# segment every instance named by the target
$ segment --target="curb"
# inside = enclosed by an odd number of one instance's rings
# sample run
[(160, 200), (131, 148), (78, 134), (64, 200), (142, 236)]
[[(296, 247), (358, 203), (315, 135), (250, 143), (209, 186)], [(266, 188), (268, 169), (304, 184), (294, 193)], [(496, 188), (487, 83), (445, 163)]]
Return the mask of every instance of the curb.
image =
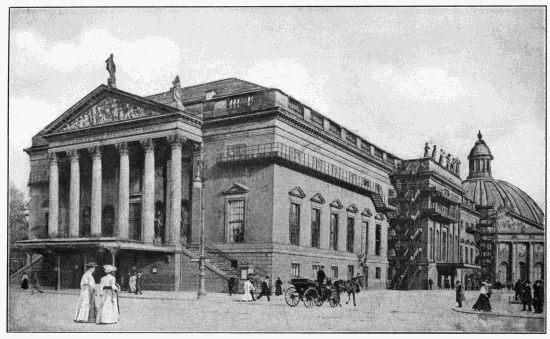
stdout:
[(544, 320), (546, 316), (542, 315), (537, 314), (537, 315), (528, 316), (519, 314), (515, 314), (498, 312), (487, 312), (470, 310), (455, 308), (453, 308), (453, 311), (460, 313), (473, 314), (478, 314), (499, 317), (497, 316), (504, 317), (524, 318), (529, 319), (540, 319)]

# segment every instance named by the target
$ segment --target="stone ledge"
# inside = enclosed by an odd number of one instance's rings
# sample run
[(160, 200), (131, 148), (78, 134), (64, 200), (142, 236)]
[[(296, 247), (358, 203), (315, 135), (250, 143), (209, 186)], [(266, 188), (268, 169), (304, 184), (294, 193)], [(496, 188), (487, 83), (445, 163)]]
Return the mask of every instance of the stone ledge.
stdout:
[(526, 315), (520, 314), (516, 314), (505, 312), (487, 312), (471, 310), (467, 309), (458, 308), (454, 307), (453, 311), (461, 313), (488, 315), (489, 316), (513, 317), (518, 318), (528, 318), (541, 319), (545, 319), (545, 317), (544, 313), (542, 314), (537, 314), (531, 313), (530, 315), (524, 314)]

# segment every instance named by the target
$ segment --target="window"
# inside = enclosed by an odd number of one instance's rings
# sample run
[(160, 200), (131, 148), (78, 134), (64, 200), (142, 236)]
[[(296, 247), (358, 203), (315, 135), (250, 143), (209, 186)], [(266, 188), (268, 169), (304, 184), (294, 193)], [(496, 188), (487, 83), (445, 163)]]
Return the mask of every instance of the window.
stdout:
[(428, 255), (429, 255), (429, 260), (433, 260), (434, 256), (434, 234), (433, 229), (430, 229), (429, 232), (429, 245), (430, 247)]
[(299, 277), (300, 275), (300, 264), (296, 263), (291, 263), (291, 271), (290, 273), (291, 277)]
[(350, 280), (354, 278), (354, 265), (348, 265), (348, 280)]
[(439, 253), (440, 241), (439, 230), (436, 230), (436, 239), (435, 246), (436, 244), (435, 257), (435, 261), (439, 261), (440, 259), (440, 251)]
[(476, 263), (474, 261), (474, 257), (473, 248), (470, 248), (470, 263), (472, 264)]
[(365, 150), (369, 152), (370, 152), (370, 146), (366, 141), (362, 140), (361, 143), (361, 149)]
[(312, 275), (316, 280), (317, 274), (318, 270), (319, 272), (320, 266), (319, 264), (313, 264), (312, 267)]
[(376, 226), (375, 235), (375, 254), (376, 256), (380, 256), (381, 252), (381, 225), (377, 224)]
[(290, 223), (289, 221), (290, 227), (289, 226), (290, 235), (290, 243), (294, 245), (299, 245), (300, 222), (300, 205), (295, 203), (291, 203), (290, 210)]
[(226, 148), (226, 153), (228, 157), (238, 157), (242, 156), (246, 154), (246, 144), (242, 143), (244, 144), (227, 145)]
[(334, 213), (331, 213), (330, 220), (330, 241), (329, 248), (333, 250), (338, 250), (338, 214)]
[(377, 148), (375, 148), (375, 154), (374, 152), (375, 157), (379, 158), (383, 158), (383, 154), (382, 150), (381, 150)]
[(381, 269), (380, 267), (376, 267), (375, 274), (375, 278), (377, 279), (381, 279)]
[(338, 279), (338, 266), (332, 266), (331, 269), (331, 276), (333, 280), (336, 279)]
[(348, 217), (347, 222), (347, 237), (346, 248), (347, 252), (349, 252), (353, 253), (354, 249), (354, 218), (352, 217)]
[(465, 263), (464, 252), (464, 246), (460, 246), (460, 261), (461, 263)]
[(365, 231), (364, 248), (364, 253), (366, 254), (370, 253), (368, 252), (369, 234), (369, 224), (367, 221), (363, 221), (362, 224), (363, 224), (363, 228)]
[(311, 231), (311, 247), (318, 248), (320, 247), (320, 213), (321, 213), (320, 209), (314, 208), (312, 210)]
[(446, 232), (442, 232), (442, 240), (443, 238), (442, 245), (442, 251), (443, 261), (447, 260), (446, 259), (447, 241), (447, 236)]
[(244, 243), (244, 225), (245, 207), (245, 203), (244, 198), (240, 199), (228, 200), (228, 206), (227, 210), (228, 216), (228, 243)]
[(311, 122), (316, 125), (323, 127), (323, 117), (319, 114), (313, 111), (311, 111), (310, 118)]
[(346, 131), (346, 141), (350, 142), (351, 143), (356, 144), (357, 142), (357, 136), (348, 131)]

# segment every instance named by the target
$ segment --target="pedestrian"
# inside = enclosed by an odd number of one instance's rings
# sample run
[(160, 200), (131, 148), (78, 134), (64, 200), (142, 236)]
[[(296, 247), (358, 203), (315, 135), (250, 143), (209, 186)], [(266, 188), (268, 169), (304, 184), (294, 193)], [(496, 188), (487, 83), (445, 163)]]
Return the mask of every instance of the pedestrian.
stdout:
[(445, 278), (444, 283), (444, 287), (446, 290), (450, 289), (450, 283), (448, 278)]
[(257, 300), (259, 300), (263, 297), (261, 296), (266, 296), (268, 301), (270, 301), (271, 290), (269, 286), (269, 277), (267, 276), (265, 276), (261, 283), (261, 290)]
[(21, 278), (21, 289), (27, 290), (29, 287), (29, 277), (27, 273), (28, 272), (24, 272)]
[(96, 317), (95, 308), (94, 298), (95, 286), (95, 280), (93, 276), (97, 265), (94, 263), (89, 263), (87, 266), (89, 267), (82, 277), (80, 283), (80, 295), (77, 308), (73, 320), (76, 322), (95, 322)]
[(455, 289), (456, 287), (456, 301), (458, 304), (458, 308), (462, 308), (462, 302), (465, 301), (464, 288), (460, 281), (457, 281), (456, 284)]
[(117, 269), (115, 266), (109, 265), (104, 265), (105, 276), (101, 278), (99, 289), (99, 294), (101, 302), (96, 317), (96, 324), (110, 324), (117, 323), (119, 319), (118, 291), (120, 290), (120, 286), (116, 282), (114, 275)]
[(30, 279), (31, 285), (31, 294), (34, 294), (34, 290), (36, 290), (41, 293), (43, 293), (44, 292), (40, 289), (40, 285), (37, 273), (36, 272), (32, 272)]
[(431, 279), (428, 280), (429, 290), (432, 290), (433, 288), (433, 280)]
[(128, 292), (130, 293), (134, 293), (136, 292), (136, 288), (137, 278), (136, 273), (133, 271), (132, 271), (129, 278), (128, 283)]
[(241, 301), (246, 302), (255, 301), (254, 295), (255, 289), (255, 288), (252, 282), (254, 277), (250, 276), (249, 276), (247, 281), (245, 281), (244, 286), (244, 294), (241, 298)]
[(317, 280), (319, 292), (323, 295), (324, 295), (325, 291), (325, 285), (326, 275), (324, 271), (324, 266), (321, 266), (317, 272)]
[(233, 275), (229, 278), (228, 283), (228, 284), (229, 296), (231, 296), (233, 294), (236, 283), (236, 279)]
[(277, 279), (275, 283), (276, 287), (275, 295), (278, 296), (282, 295), (282, 285), (283, 283), (280, 277), (277, 277)]
[(473, 310), (480, 311), (491, 312), (492, 308), (491, 307), (490, 300), (489, 300), (491, 295), (490, 288), (491, 285), (487, 282), (482, 282), (482, 285), (480, 289), (480, 294), (476, 302), (473, 306)]
[(523, 286), (523, 281), (522, 283), (521, 279), (518, 279), (514, 286), (515, 295), (514, 299), (517, 300), (519, 300), (521, 295), (521, 293)]
[(526, 306), (528, 307), (527, 311), (532, 311), (532, 305), (531, 307), (532, 302), (532, 298), (530, 282), (529, 280), (526, 280), (523, 286), (523, 288), (521, 294), (521, 301), (523, 306), (522, 311), (526, 311)]
[(534, 313), (538, 314), (543, 313), (544, 293), (544, 286), (542, 280), (538, 280), (534, 283), (533, 288), (533, 301)]
[(136, 287), (135, 294), (138, 295), (138, 294), (142, 295), (143, 287), (143, 272), (141, 271), (139, 271), (136, 278)]

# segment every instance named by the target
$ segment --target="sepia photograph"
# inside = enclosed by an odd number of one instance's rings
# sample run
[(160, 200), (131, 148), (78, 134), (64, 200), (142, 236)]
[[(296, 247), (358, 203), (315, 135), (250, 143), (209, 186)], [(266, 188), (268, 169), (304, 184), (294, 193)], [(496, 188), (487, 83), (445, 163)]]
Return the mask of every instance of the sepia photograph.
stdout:
[(547, 6), (186, 6), (174, 7), (8, 7), (7, 26), (7, 164), (6, 333), (128, 332), (167, 333), (499, 333), (546, 333), (546, 243)]

